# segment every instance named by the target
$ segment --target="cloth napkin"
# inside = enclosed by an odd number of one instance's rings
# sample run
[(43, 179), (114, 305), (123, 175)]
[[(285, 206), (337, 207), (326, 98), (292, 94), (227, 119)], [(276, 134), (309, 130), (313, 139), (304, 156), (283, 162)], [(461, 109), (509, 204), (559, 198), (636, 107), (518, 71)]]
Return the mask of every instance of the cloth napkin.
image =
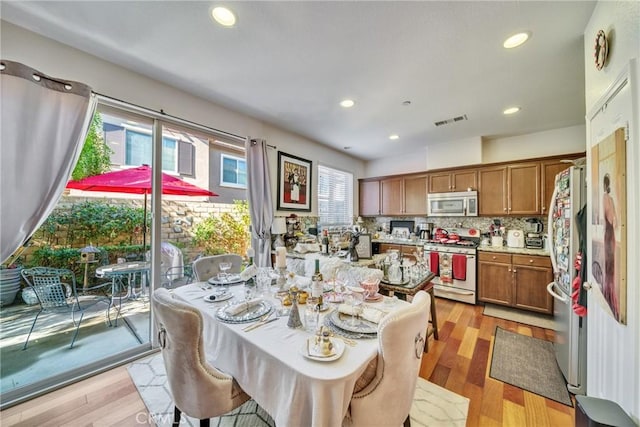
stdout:
[(293, 281), (298, 288), (301, 289), (305, 288), (310, 286), (312, 282), (311, 278), (303, 276), (298, 275), (294, 275)]
[(255, 265), (251, 265), (246, 268), (240, 273), (240, 278), (242, 281), (246, 281), (253, 277), (257, 275), (258, 270), (256, 266)]
[(254, 299), (231, 306), (225, 310), (229, 315), (236, 315), (243, 312), (248, 310), (253, 307), (259, 304), (262, 300), (262, 298), (254, 298)]
[[(361, 310), (360, 317), (366, 320), (373, 323), (378, 324), (386, 314), (385, 312), (374, 308), (365, 307)], [(340, 304), (338, 307), (339, 312), (345, 314), (353, 316), (354, 312), (358, 312), (357, 308), (354, 310), (350, 305), (346, 304)]]

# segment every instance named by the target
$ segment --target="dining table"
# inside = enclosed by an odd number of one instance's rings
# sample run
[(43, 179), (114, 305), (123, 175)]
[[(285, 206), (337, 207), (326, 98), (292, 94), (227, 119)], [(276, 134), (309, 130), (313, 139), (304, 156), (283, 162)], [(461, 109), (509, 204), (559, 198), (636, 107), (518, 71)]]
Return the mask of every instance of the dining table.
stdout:
[[(348, 410), (356, 381), (378, 353), (378, 341), (373, 333), (366, 338), (347, 340), (351, 345), (343, 344), (343, 339), (337, 336), (332, 337), (333, 342), (345, 348), (339, 358), (309, 358), (307, 340), (314, 336), (313, 331), (288, 327), (288, 315), (279, 317), (275, 320), (249, 331), (244, 330), (249, 323), (229, 323), (220, 319), (229, 307), (246, 300), (243, 284), (228, 287), (227, 291), (232, 293), (233, 297), (225, 301), (211, 302), (210, 295), (220, 295), (221, 288), (205, 282), (196, 282), (173, 290), (174, 297), (201, 311), (203, 320), (203, 340), (207, 361), (220, 370), (234, 377), (243, 390), (255, 400), (274, 420), (278, 427), (297, 427), (301, 426), (324, 427), (340, 426)], [(264, 293), (260, 297), (278, 312), (282, 310), (281, 300), (277, 299), (274, 292)], [(382, 300), (374, 305), (390, 311), (407, 302), (401, 301), (386, 301)], [(338, 304), (332, 304), (327, 310), (321, 313), (320, 325), (325, 322), (324, 317), (337, 308)], [(298, 308), (301, 319), (306, 308), (301, 304)]]

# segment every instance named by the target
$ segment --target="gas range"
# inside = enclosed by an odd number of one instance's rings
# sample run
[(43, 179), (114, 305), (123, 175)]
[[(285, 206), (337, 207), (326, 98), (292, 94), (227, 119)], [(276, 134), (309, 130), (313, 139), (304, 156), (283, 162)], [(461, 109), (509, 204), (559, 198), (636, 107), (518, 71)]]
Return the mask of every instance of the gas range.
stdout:
[(472, 304), (476, 304), (476, 255), (480, 237), (479, 229), (459, 229), (440, 230), (447, 233), (446, 235), (455, 239), (442, 239), (428, 241), (424, 245), (424, 256), (430, 270), (438, 276), (432, 280), (436, 296), (460, 301)]

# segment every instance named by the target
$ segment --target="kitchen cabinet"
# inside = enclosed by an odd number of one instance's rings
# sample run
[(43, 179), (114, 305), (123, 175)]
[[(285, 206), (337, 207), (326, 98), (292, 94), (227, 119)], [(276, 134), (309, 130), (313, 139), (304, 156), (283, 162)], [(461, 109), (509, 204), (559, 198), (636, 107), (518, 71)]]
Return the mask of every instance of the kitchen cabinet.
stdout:
[(551, 203), (551, 199), (555, 184), (555, 178), (557, 174), (571, 166), (571, 165), (560, 160), (553, 160), (551, 161), (545, 161), (541, 162), (541, 214), (546, 215), (548, 214), (548, 209)]
[(375, 216), (380, 214), (380, 180), (374, 180), (372, 181), (359, 181), (359, 210), (361, 216)]
[(538, 215), (540, 211), (540, 162), (528, 162), (510, 165), (483, 168), (478, 171), (478, 187), (479, 215)]
[(553, 299), (546, 289), (547, 284), (553, 280), (551, 264), (549, 257), (540, 256), (486, 252), (480, 251), (478, 255), (478, 300), (547, 314), (553, 314)]
[(415, 245), (406, 245), (391, 243), (380, 243), (380, 253), (383, 254), (390, 250), (398, 250), (402, 257), (405, 257), (415, 261), (415, 255), (413, 255), (413, 251), (419, 251), (420, 249)]
[(387, 215), (426, 215), (427, 211), (427, 174), (415, 175), (400, 176), (377, 180), (360, 180), (359, 187), (360, 215), (364, 216)]
[(451, 171), (432, 173), (429, 174), (429, 185), (428, 189), (429, 193), (460, 192), (465, 191), (469, 188), (475, 191), (478, 187), (477, 170), (457, 170), (455, 171)]

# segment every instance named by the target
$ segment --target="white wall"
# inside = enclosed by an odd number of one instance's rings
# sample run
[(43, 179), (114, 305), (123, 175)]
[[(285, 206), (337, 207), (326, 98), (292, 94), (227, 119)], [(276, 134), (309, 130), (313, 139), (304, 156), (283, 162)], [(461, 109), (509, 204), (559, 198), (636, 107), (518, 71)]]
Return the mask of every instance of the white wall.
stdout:
[(517, 136), (484, 140), (482, 146), (482, 163), (490, 163), (532, 158), (574, 153), (585, 151), (585, 124), (569, 127)]
[[(364, 169), (364, 162), (328, 148), (298, 135), (278, 129), (251, 117), (235, 112), (142, 75), (128, 70), (76, 49), (41, 36), (9, 23), (2, 21), (0, 27), (2, 59), (20, 62), (52, 77), (78, 81), (87, 84), (97, 93), (158, 111), (162, 109), (167, 114), (237, 135), (264, 138), (279, 150), (314, 161), (314, 188), (317, 182), (317, 162), (323, 163), (336, 168), (352, 172), (356, 178), (362, 176)], [(272, 160), (272, 182), (274, 186), (274, 207), (276, 192), (277, 154), (274, 149)], [(354, 188), (354, 211), (358, 210), (357, 184)], [(312, 202), (312, 212), (305, 215), (317, 214), (317, 206)]]
[(546, 131), (511, 137), (488, 139), (477, 137), (426, 146), (422, 151), (402, 154), (366, 162), (365, 177), (381, 176), (417, 172), (436, 169), (508, 161), (573, 153), (585, 151), (585, 124)]
[[(637, 262), (640, 256), (640, 243), (637, 238), (640, 233), (640, 174), (638, 170), (640, 162), (639, 108), (637, 104), (640, 100), (640, 87), (631, 88), (635, 91), (635, 110), (628, 113), (636, 120), (631, 122), (630, 138), (627, 144), (627, 237), (627, 305), (628, 325), (619, 324), (601, 308), (597, 293), (593, 290), (589, 293), (588, 332), (587, 395), (610, 400), (619, 404), (638, 423), (640, 418), (640, 268)], [(597, 102), (607, 91), (631, 60), (640, 56), (640, 3), (636, 1), (623, 2), (599, 1), (584, 32), (585, 84), (586, 109), (588, 116)], [(593, 47), (596, 34), (600, 29), (604, 30), (609, 40), (610, 55), (603, 69), (599, 71), (594, 67)], [(591, 199), (591, 192), (587, 192), (587, 204), (598, 203)], [(639, 71), (635, 76), (635, 84), (640, 80)], [(588, 134), (587, 147), (591, 138)]]

